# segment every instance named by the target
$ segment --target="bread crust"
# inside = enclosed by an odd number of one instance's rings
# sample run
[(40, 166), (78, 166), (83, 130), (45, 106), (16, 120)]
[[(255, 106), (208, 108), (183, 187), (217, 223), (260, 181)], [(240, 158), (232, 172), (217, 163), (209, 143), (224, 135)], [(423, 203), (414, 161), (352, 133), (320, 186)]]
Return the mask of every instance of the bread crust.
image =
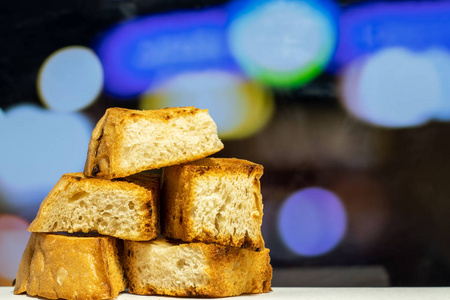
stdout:
[(151, 164), (143, 164), (137, 161), (132, 168), (124, 168), (120, 162), (129, 159), (118, 150), (125, 144), (125, 134), (124, 129), (127, 124), (144, 120), (150, 120), (162, 126), (171, 126), (175, 119), (189, 115), (196, 115), (200, 113), (208, 113), (208, 111), (193, 107), (173, 108), (168, 108), (156, 110), (134, 110), (114, 107), (107, 109), (105, 114), (99, 121), (93, 131), (89, 145), (84, 174), (89, 177), (95, 177), (108, 179), (124, 177), (147, 170), (155, 169), (171, 165), (192, 161), (206, 157), (221, 150), (223, 146), (217, 136), (217, 128), (216, 133), (217, 145), (195, 155), (187, 155), (179, 152), (174, 160), (161, 161)]
[(156, 284), (149, 283), (144, 283), (146, 276), (134, 268), (138, 259), (145, 259), (145, 257), (139, 257), (136, 253), (140, 248), (153, 247), (159, 247), (150, 242), (139, 242), (125, 241), (124, 250), (124, 254), (128, 254), (124, 257), (124, 268), (129, 281), (129, 289), (130, 293), (142, 295), (154, 295), (154, 294), (186, 297), (190, 296), (213, 297), (222, 297), (235, 296), (245, 294), (268, 293), (271, 289), (272, 269), (270, 262), (269, 249), (265, 249), (258, 252), (234, 247), (202, 243), (182, 243), (171, 241), (173, 247), (189, 248), (190, 250), (198, 251), (205, 261), (205, 266), (203, 271), (206, 275), (206, 280), (204, 284), (199, 284), (181, 289), (168, 289)]
[(16, 278), (14, 294), (26, 293), (31, 296), (38, 296), (53, 299), (81, 299), (91, 300), (115, 298), (122, 291), (126, 288), (126, 284), (122, 267), (119, 261), (117, 239), (110, 237), (76, 237), (42, 233), (32, 233), (20, 263)]
[[(194, 162), (163, 168), (163, 199), (161, 203), (161, 226), (163, 236), (170, 239), (179, 239), (186, 242), (203, 242), (259, 250), (264, 249), (264, 241), (260, 230), (263, 214), (262, 196), (260, 190), (260, 178), (263, 173), (263, 167), (250, 161), (233, 158), (205, 158)], [(244, 228), (246, 234), (224, 234), (217, 230), (211, 230), (212, 225), (208, 228), (204, 225), (200, 231), (194, 225), (194, 208), (196, 204), (196, 197), (194, 193), (195, 184), (210, 177), (222, 178), (232, 176), (239, 176), (252, 182), (250, 194), (254, 197), (255, 206), (252, 214), (241, 217), (251, 220), (251, 226)], [(219, 207), (225, 204), (226, 199), (218, 199), (214, 206)]]
[[(108, 235), (123, 239), (143, 241), (154, 239), (159, 235), (159, 212), (160, 180), (158, 175), (145, 173), (136, 174), (128, 177), (114, 180), (109, 180), (94, 178), (88, 178), (82, 173), (68, 173), (63, 175), (41, 204), (36, 217), (27, 229), (31, 232), (74, 232), (81, 231), (85, 233), (95, 231), (104, 235)], [(137, 212), (132, 219), (128, 219), (136, 229), (132, 232), (120, 233), (117, 234), (101, 226), (99, 216), (85, 223), (81, 226), (75, 225), (79, 217), (87, 217), (82, 214), (82, 210), (73, 210), (63, 216), (59, 214), (58, 209), (59, 202), (72, 198), (74, 193), (100, 193), (105, 195), (120, 192), (122, 193), (120, 206), (126, 207), (128, 201), (132, 200)], [(60, 222), (60, 218), (66, 218), (66, 225)], [(70, 223), (72, 227), (76, 226), (75, 230), (68, 227)], [(105, 201), (98, 200), (101, 205)], [(79, 202), (84, 199), (82, 197), (77, 201)], [(123, 220), (118, 219), (118, 222), (123, 222)], [(85, 203), (88, 206), (93, 203)], [(72, 191), (71, 194), (67, 191)]]

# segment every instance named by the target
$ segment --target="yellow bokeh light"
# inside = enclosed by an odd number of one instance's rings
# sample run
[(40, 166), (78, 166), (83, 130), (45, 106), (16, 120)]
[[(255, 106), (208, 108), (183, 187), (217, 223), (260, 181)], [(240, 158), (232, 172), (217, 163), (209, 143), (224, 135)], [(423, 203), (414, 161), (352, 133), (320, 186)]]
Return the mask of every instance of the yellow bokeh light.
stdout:
[[(231, 73), (212, 71), (207, 72), (193, 73), (185, 75), (181, 78), (172, 79), (151, 92), (142, 94), (140, 102), (140, 109), (157, 109), (166, 107), (187, 106), (194, 106), (204, 109), (208, 109), (212, 117), (215, 121), (218, 127), (218, 133), (221, 139), (228, 140), (246, 138), (258, 132), (268, 123), (272, 116), (275, 107), (273, 98), (271, 94), (259, 84), (251, 81), (245, 80)], [(214, 82), (214, 84), (208, 84), (208, 82)]]

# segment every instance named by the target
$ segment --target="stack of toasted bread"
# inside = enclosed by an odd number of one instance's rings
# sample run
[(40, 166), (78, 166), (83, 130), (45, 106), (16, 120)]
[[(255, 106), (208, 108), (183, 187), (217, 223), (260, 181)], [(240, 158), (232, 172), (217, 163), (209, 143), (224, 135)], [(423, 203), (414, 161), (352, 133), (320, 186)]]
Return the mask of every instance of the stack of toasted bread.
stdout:
[[(218, 297), (233, 296), (245, 293), (269, 292), (272, 275), (269, 253), (261, 236), (262, 202), (259, 180), (263, 172), (262, 166), (240, 159), (206, 158), (222, 149), (223, 145), (217, 135), (217, 127), (206, 110), (186, 107), (146, 111), (110, 108), (100, 120), (92, 133), (84, 173), (72, 173), (64, 174), (42, 203), (36, 218), (28, 228), (32, 233), (18, 270), (14, 292), (54, 299), (103, 299), (114, 298), (128, 287), (130, 293), (145, 295), (197, 296)], [(162, 168), (162, 176), (147, 171)]]

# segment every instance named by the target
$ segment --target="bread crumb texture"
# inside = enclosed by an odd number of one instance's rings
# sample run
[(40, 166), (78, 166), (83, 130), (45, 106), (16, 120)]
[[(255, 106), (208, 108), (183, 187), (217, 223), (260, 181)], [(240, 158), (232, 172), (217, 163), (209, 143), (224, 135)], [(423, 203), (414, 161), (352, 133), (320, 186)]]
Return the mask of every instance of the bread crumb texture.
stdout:
[(122, 267), (119, 261), (117, 242), (116, 238), (106, 237), (75, 237), (52, 234), (38, 233), (32, 233), (24, 253), (17, 273), (14, 294), (26, 293), (31, 296), (37, 296), (52, 299), (62, 298), (67, 299), (107, 299), (116, 297), (126, 288)]
[(164, 168), (163, 183), (162, 220), (163, 235), (169, 238), (182, 240), (188, 242), (208, 242), (237, 247), (247, 248), (258, 251), (264, 248), (264, 242), (261, 233), (261, 228), (263, 213), (263, 206), (259, 180), (263, 173), (263, 166), (245, 160), (220, 158), (206, 158), (195, 162)]
[(124, 268), (129, 281), (129, 291), (134, 294), (149, 295), (154, 294), (176, 296), (194, 296), (221, 297), (234, 296), (247, 293), (261, 293), (270, 291), (272, 272), (270, 264), (269, 250), (265, 249), (259, 252), (220, 245), (200, 243), (186, 243), (170, 242), (160, 239), (148, 242), (141, 242), (125, 241), (124, 252)]
[(198, 109), (193, 107), (186, 107), (182, 108), (170, 108), (155, 110), (132, 110), (120, 108), (109, 108), (94, 129), (90, 140), (87, 159), (84, 172), (85, 175), (109, 179), (128, 176), (145, 170), (149, 170), (196, 160), (203, 158), (219, 151), (223, 148), (223, 144), (218, 137), (216, 125), (210, 116), (207, 110)]
[(86, 232), (96, 231), (101, 234), (125, 239), (145, 241), (156, 238), (159, 232), (159, 191), (160, 181), (158, 176), (153, 174), (140, 174), (114, 181), (92, 178), (87, 178), (81, 173), (70, 173), (62, 176), (62, 177), (41, 204), (37, 216), (30, 226), (28, 231), (37, 232)]

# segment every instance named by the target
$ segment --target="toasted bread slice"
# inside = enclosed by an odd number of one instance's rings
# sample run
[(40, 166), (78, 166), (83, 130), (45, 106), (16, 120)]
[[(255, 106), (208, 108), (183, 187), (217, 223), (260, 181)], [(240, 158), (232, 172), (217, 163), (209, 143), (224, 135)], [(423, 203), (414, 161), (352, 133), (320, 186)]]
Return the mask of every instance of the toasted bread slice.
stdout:
[(124, 239), (146, 241), (157, 237), (159, 230), (159, 209), (160, 181), (158, 175), (141, 173), (118, 180), (109, 180), (93, 178), (86, 178), (81, 172), (64, 174), (41, 204), (37, 216), (30, 226), (28, 230), (32, 232), (89, 232), (96, 231), (101, 234)]
[(217, 152), (223, 148), (223, 144), (218, 138), (216, 125), (209, 115), (207, 110), (198, 109), (193, 107), (171, 108), (141, 111), (118, 108), (109, 108), (94, 129), (90, 140), (87, 160), (85, 166), (84, 175), (108, 179), (123, 177), (143, 171), (196, 160), (210, 155)]
[(158, 295), (223, 297), (239, 295), (245, 293), (261, 293), (270, 291), (272, 272), (270, 264), (269, 250), (265, 249), (259, 252), (243, 249), (213, 244), (197, 243), (176, 243), (158, 239), (148, 242), (141, 242), (125, 241), (124, 250), (124, 267), (129, 283), (129, 289), (131, 293), (145, 295), (160, 294)]
[(122, 266), (120, 265), (117, 245), (118, 241), (111, 237), (75, 237), (42, 233), (32, 233), (24, 253), (17, 273), (14, 294), (26, 293), (31, 296), (38, 296), (53, 299), (107, 299), (117, 297), (119, 293), (126, 288)]
[(263, 173), (263, 166), (245, 160), (220, 158), (206, 158), (195, 162), (164, 168), (163, 173), (163, 199), (161, 203), (161, 223), (162, 233), (166, 238), (179, 239), (189, 242), (207, 242), (259, 250), (264, 248), (264, 243), (261, 233), (261, 227), (263, 212), (262, 197), (260, 191), (260, 178)]

